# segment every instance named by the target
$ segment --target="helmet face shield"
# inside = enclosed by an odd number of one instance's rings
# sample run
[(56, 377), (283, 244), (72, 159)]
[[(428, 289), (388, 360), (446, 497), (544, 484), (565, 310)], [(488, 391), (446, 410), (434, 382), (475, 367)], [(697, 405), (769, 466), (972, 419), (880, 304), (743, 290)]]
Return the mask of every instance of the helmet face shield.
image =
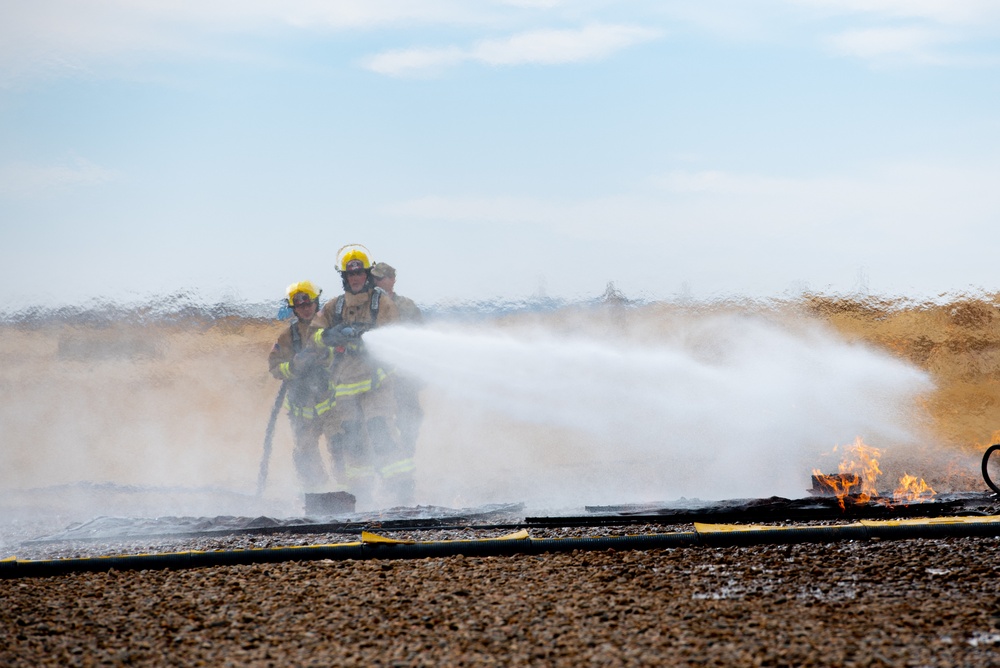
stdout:
[(317, 302), (322, 291), (309, 281), (299, 281), (301, 282), (290, 284), (286, 290), (287, 304), (293, 307), (301, 304), (307, 295), (309, 302)]
[(359, 244), (353, 244), (342, 247), (337, 254), (337, 270), (341, 273), (354, 269), (362, 269), (366, 270), (370, 269), (372, 264), (370, 251), (365, 247)]

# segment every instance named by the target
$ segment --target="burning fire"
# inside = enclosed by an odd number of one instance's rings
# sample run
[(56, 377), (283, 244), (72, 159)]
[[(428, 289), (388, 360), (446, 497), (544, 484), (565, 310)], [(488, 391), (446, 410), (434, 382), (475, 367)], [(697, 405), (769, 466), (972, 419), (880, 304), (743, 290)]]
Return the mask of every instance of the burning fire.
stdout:
[[(843, 460), (839, 465), (839, 475), (825, 475), (818, 469), (813, 470), (814, 485), (819, 485), (821, 489), (836, 496), (841, 509), (845, 509), (845, 498), (850, 496), (855, 503), (866, 503), (874, 499), (878, 502), (888, 504), (888, 500), (879, 496), (876, 485), (877, 477), (883, 473), (879, 466), (879, 459), (882, 455), (882, 451), (864, 443), (863, 439), (859, 435), (854, 443), (843, 447), (844, 455)], [(937, 494), (924, 480), (904, 473), (892, 497), (894, 502), (921, 502), (930, 500)], [(832, 451), (838, 450), (836, 445)]]
[(919, 479), (914, 476), (904, 474), (900, 480), (900, 485), (893, 493), (893, 500), (898, 503), (903, 502), (920, 502), (931, 499), (937, 494), (923, 479)]

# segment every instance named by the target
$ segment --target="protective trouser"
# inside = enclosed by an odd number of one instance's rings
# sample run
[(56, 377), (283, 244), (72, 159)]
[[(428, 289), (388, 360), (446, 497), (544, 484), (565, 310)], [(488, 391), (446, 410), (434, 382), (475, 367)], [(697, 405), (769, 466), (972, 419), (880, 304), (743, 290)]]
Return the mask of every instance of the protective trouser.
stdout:
[(358, 504), (362, 505), (361, 499), (366, 495), (374, 496), (375, 485), (379, 479), (387, 501), (395, 505), (412, 503), (414, 487), (413, 479), (414, 471), (413, 458), (402, 451), (395, 418), (397, 409), (392, 378), (379, 370), (372, 377), (353, 382), (341, 382), (336, 387), (336, 405), (334, 411), (341, 424), (338, 437), (345, 439), (345, 468), (351, 484), (349, 489), (358, 499)]
[(338, 477), (346, 491), (354, 495), (358, 507), (370, 506), (374, 499), (374, 491), (376, 480), (376, 474), (372, 459), (371, 450), (361, 417), (350, 405), (355, 402), (345, 402), (343, 410), (346, 415), (342, 414), (338, 429), (330, 443), (331, 449), (331, 458), (337, 461), (337, 456), (342, 462), (342, 473)]
[(319, 449), (319, 439), (325, 435), (329, 446), (333, 437), (331, 421), (327, 417), (308, 418), (292, 415), (290, 419), (293, 435), (293, 462), (298, 479), (305, 492), (318, 492), (327, 491), (328, 474)]
[(372, 448), (376, 470), (382, 481), (388, 502), (395, 506), (413, 504), (415, 489), (415, 465), (414, 458), (404, 453), (398, 437), (394, 434), (389, 422), (384, 417), (376, 417), (367, 421), (366, 426)]

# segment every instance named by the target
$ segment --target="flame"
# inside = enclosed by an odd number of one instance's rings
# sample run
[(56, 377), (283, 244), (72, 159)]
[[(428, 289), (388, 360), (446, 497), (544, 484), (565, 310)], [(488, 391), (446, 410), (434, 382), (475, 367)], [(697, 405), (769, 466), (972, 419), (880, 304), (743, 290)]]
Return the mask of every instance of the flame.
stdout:
[(933, 499), (936, 493), (922, 478), (917, 478), (908, 474), (904, 474), (900, 479), (900, 485), (893, 493), (893, 500), (898, 503), (901, 502), (922, 502)]
[(813, 469), (814, 476), (818, 482), (828, 488), (837, 496), (840, 497), (848, 495), (852, 488), (860, 486), (860, 478), (857, 474), (831, 475), (822, 474), (819, 469)]
[[(883, 473), (879, 465), (879, 459), (882, 455), (882, 450), (867, 445), (860, 436), (855, 439), (854, 443), (843, 447), (844, 454), (843, 461), (838, 465), (839, 475), (834, 476), (822, 474), (819, 469), (813, 469), (813, 474), (816, 481), (828, 489), (836, 496), (841, 510), (845, 509), (845, 498), (850, 496), (855, 503), (866, 503), (873, 500), (889, 505), (890, 501), (879, 497), (876, 485), (879, 476)], [(937, 494), (924, 480), (904, 473), (892, 497), (894, 502), (924, 502), (934, 498)], [(832, 451), (838, 450), (836, 445)]]
[(860, 477), (856, 474), (827, 475), (822, 473), (819, 469), (813, 469), (813, 476), (816, 482), (829, 490), (837, 499), (841, 510), (845, 510), (845, 503), (844, 499), (851, 494), (852, 489), (861, 485)]
[[(813, 469), (813, 475), (818, 482), (831, 490), (838, 500), (841, 509), (845, 509), (845, 498), (851, 496), (859, 503), (865, 503), (878, 495), (874, 482), (882, 472), (877, 461), (882, 454), (879, 449), (866, 445), (860, 435), (852, 445), (843, 446), (844, 458), (838, 467), (840, 475), (832, 476), (823, 474), (817, 469)], [(837, 452), (838, 446), (834, 446), (833, 451)]]
[(863, 503), (878, 495), (875, 483), (878, 477), (882, 472), (879, 466), (878, 458), (882, 456), (882, 451), (878, 449), (865, 444), (862, 437), (858, 436), (853, 444), (844, 447), (845, 459), (838, 467), (841, 474), (857, 474), (861, 480), (860, 490), (857, 494), (859, 502)]

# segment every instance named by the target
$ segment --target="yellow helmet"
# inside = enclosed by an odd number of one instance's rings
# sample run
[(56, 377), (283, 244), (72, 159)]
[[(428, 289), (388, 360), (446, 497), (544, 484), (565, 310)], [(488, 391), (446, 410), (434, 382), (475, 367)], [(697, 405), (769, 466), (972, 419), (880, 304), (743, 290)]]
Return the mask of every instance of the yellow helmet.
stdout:
[(337, 254), (337, 270), (342, 273), (346, 271), (348, 263), (359, 260), (365, 270), (370, 269), (372, 264), (370, 251), (362, 245), (358, 244), (350, 244), (342, 247)]
[(289, 285), (286, 291), (287, 299), (289, 306), (294, 306), (293, 299), (295, 294), (302, 293), (307, 294), (311, 300), (317, 300), (322, 291), (317, 289), (311, 281), (300, 281)]

